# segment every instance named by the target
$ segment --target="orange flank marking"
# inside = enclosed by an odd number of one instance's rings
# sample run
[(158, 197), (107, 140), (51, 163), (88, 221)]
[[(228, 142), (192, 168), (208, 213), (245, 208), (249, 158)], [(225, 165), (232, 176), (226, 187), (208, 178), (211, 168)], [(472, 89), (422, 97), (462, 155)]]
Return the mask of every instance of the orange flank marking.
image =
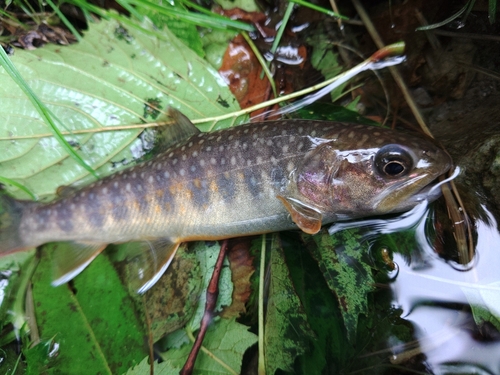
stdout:
[(196, 188), (200, 189), (201, 187), (201, 183), (200, 179), (197, 178), (193, 180), (193, 183)]
[(215, 180), (212, 180), (209, 187), (209, 190), (214, 193), (218, 193), (218, 185)]

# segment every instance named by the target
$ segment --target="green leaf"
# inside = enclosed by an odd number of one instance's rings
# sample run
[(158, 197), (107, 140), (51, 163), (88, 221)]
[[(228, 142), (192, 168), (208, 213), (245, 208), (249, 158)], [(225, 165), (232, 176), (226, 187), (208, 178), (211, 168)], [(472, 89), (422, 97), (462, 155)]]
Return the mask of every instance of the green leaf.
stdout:
[(231, 9), (238, 8), (243, 10), (247, 12), (256, 12), (260, 10), (258, 6), (255, 1), (256, 0), (216, 0), (216, 4), (217, 3), (224, 9)]
[(296, 357), (306, 352), (310, 338), (316, 337), (309, 325), (301, 302), (294, 288), (278, 234), (273, 234), (270, 261), (271, 275), (269, 287), (265, 326), (265, 344), (266, 372), (273, 375), (278, 368), (286, 371), (292, 371), (294, 362)]
[[(161, 363), (154, 362), (154, 375), (165, 375), (178, 374), (182, 367), (174, 367), (169, 361), (165, 361)], [(146, 357), (136, 366), (128, 370), (125, 375), (150, 375), (150, 370), (149, 357)]]
[[(195, 363), (194, 374), (206, 375), (227, 374), (241, 373), (241, 366), (243, 355), (247, 349), (257, 341), (257, 336), (249, 332), (247, 327), (233, 320), (220, 319), (212, 324), (208, 329), (203, 344), (204, 349), (201, 350)], [(182, 367), (191, 349), (192, 345), (185, 345), (179, 349), (171, 349), (162, 354), (162, 358), (175, 367)]]
[(474, 287), (471, 283), (471, 287), (462, 287), (463, 292), (464, 292), (471, 307), (474, 318), (477, 325), (481, 325), (487, 322), (491, 323), (498, 330), (500, 330), (500, 282), (495, 282), (493, 283), (479, 287)]
[[(192, 318), (188, 326), (191, 331), (194, 331), (198, 329), (205, 310), (206, 298), (206, 293), (215, 265), (220, 249), (220, 244), (212, 244), (208, 242), (201, 241), (195, 243), (192, 248), (198, 259), (203, 277), (200, 281), (202, 284), (202, 292), (198, 302), (197, 309)], [(216, 312), (221, 311), (223, 306), (230, 306), (232, 299), (233, 286), (231, 278), (231, 273), (228, 262), (226, 257), (223, 264), (223, 268), (220, 275), (219, 284), (219, 294), (215, 310)]]
[(33, 294), (36, 320), (42, 341), (53, 339), (54, 350), (58, 354), (45, 357), (35, 356), (27, 365), (35, 372), (45, 368), (52, 369), (59, 373), (95, 373), (108, 374), (123, 373), (130, 367), (138, 363), (148, 352), (144, 342), (145, 334), (135, 315), (132, 303), (112, 267), (106, 257), (100, 256), (80, 275), (74, 280), (74, 290), (67, 285), (55, 288), (51, 286), (53, 258), (61, 251), (65, 251), (63, 243), (44, 246), (40, 263), (33, 277)]
[[(101, 176), (107, 175), (135, 161), (150, 149), (139, 137), (143, 128), (108, 132), (118, 126), (144, 124), (164, 119), (168, 105), (175, 107), (192, 119), (213, 118), (239, 109), (236, 101), (223, 81), (215, 70), (180, 41), (165, 27), (161, 40), (133, 27), (126, 28), (114, 21), (102, 21), (92, 25), (81, 43), (65, 47), (50, 45), (34, 51), (17, 50), (11, 60), (35, 93), (61, 122), (56, 124), (68, 142), (76, 148), (79, 156)], [(18, 182), (39, 196), (52, 196), (58, 186), (71, 184), (83, 179), (83, 183), (93, 179), (87, 170), (73, 160), (55, 138), (26, 96), (4, 71), (0, 68), (0, 116), (4, 119), (0, 125), (0, 176)], [(242, 122), (244, 118), (233, 118), (223, 121), (212, 120), (199, 125), (202, 130), (221, 128)], [(26, 197), (25, 193), (14, 186), (9, 186), (9, 191), (18, 197)], [(146, 21), (141, 27), (153, 30), (153, 26)]]
[(337, 233), (331, 236), (324, 232), (314, 236), (302, 235), (312, 255), (315, 259), (331, 291), (336, 295), (340, 305), (349, 341), (354, 342), (356, 337), (358, 318), (360, 314), (366, 314), (368, 309), (367, 296), (373, 289), (374, 282), (369, 264), (363, 259), (368, 253), (368, 245), (363, 241), (359, 229), (349, 229)]
[[(199, 56), (203, 58), (204, 56), (204, 51), (202, 47), (202, 40), (195, 25), (191, 23), (187, 23), (175, 17), (169, 16), (165, 14), (154, 11), (147, 7), (137, 5), (137, 10), (142, 14), (150, 18), (157, 27), (162, 30), (164, 25), (166, 25), (170, 31), (186, 45), (190, 48)], [(174, 2), (172, 7), (184, 11), (188, 11), (182, 3)], [(161, 5), (161, 0), (154, 0), (150, 2), (157, 5)]]

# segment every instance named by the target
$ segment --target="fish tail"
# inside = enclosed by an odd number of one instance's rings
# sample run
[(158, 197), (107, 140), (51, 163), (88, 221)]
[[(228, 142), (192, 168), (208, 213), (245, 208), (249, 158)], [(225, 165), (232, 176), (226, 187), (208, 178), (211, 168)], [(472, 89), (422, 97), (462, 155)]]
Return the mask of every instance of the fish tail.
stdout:
[(0, 186), (0, 256), (8, 254), (26, 248), (23, 240), (20, 235), (19, 229), (23, 213), (27, 207), (34, 202), (22, 201), (16, 200), (8, 195)]

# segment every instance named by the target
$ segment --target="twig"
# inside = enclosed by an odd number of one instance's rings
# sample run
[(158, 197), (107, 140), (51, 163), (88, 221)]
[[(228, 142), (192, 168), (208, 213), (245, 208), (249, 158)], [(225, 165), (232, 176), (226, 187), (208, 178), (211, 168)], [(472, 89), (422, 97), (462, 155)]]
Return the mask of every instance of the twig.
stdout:
[(205, 311), (201, 321), (200, 328), (197, 336), (188, 358), (185, 363), (185, 364), (180, 372), (181, 375), (188, 375), (192, 374), (197, 356), (200, 349), (208, 327), (213, 317), (216, 304), (219, 292), (218, 285), (220, 275), (223, 265), (223, 261), (228, 249), (228, 240), (224, 240), (221, 245), (221, 247), (214, 269), (209, 285), (207, 289)]

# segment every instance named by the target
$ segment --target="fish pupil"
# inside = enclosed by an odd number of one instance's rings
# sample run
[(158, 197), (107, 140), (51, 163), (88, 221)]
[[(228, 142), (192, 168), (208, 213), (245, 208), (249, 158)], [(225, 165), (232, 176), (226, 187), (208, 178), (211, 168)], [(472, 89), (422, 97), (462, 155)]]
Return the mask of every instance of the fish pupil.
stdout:
[(391, 176), (397, 176), (403, 173), (405, 169), (405, 167), (401, 162), (397, 161), (390, 161), (385, 165), (384, 169), (385, 173)]

